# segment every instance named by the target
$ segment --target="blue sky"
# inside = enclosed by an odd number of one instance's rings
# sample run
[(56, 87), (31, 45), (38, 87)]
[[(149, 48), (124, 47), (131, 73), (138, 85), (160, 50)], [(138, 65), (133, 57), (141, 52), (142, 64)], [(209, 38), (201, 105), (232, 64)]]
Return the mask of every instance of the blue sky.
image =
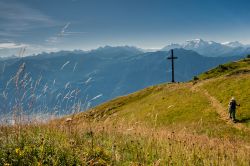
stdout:
[(26, 47), (27, 54), (45, 51), (52, 51), (74, 49), (90, 49), (106, 45), (132, 45), (143, 48), (160, 48), (171, 43), (179, 43), (190, 39), (199, 38), (221, 42), (230, 41), (239, 41), (245, 43), (250, 43), (250, 9), (250, 0), (0, 0), (0, 57), (2, 53), (12, 54), (22, 47)]

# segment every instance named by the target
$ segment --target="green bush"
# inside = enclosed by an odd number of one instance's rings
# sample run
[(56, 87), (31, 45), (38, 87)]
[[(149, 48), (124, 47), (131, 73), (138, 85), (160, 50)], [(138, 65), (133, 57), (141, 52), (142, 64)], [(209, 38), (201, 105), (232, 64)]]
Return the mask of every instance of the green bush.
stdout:
[(195, 81), (199, 80), (200, 79), (196, 76), (194, 76), (193, 79)]

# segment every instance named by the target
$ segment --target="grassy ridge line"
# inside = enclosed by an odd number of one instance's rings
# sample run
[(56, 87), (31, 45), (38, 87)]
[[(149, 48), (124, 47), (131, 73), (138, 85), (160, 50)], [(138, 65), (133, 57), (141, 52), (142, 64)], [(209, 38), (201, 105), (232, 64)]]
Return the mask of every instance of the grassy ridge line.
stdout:
[(198, 76), (198, 79), (203, 80), (212, 78), (216, 78), (222, 76), (238, 75), (239, 74), (250, 73), (250, 58), (245, 58), (245, 59), (234, 62), (230, 62), (219, 66), (208, 71)]

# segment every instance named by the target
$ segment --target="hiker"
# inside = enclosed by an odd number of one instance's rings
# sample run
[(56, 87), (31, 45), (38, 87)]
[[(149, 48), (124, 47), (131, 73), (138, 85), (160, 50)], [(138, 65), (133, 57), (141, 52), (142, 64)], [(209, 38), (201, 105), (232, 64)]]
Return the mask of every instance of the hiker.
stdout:
[(235, 121), (236, 123), (235, 113), (236, 115), (236, 106), (240, 106), (240, 105), (236, 103), (236, 101), (234, 97), (233, 96), (229, 103), (229, 109), (230, 119), (232, 119), (234, 123)]

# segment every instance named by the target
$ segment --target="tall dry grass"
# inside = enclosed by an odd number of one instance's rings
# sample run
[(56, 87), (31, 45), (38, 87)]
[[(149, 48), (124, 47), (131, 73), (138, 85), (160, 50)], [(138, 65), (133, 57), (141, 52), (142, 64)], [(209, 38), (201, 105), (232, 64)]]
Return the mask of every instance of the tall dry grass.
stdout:
[(250, 165), (250, 151), (249, 147), (239, 140), (229, 139), (210, 138), (205, 135), (198, 135), (182, 132), (170, 131), (166, 128), (155, 129), (136, 123), (125, 124), (124, 122), (118, 124), (83, 121), (61, 119), (59, 120), (54, 120), (49, 123), (43, 124), (22, 124), (22, 130), (20, 134), (13, 126), (0, 126), (1, 135), (0, 139), (2, 143), (0, 146), (0, 165), (8, 164), (15, 165), (76, 165), (219, 165)]

